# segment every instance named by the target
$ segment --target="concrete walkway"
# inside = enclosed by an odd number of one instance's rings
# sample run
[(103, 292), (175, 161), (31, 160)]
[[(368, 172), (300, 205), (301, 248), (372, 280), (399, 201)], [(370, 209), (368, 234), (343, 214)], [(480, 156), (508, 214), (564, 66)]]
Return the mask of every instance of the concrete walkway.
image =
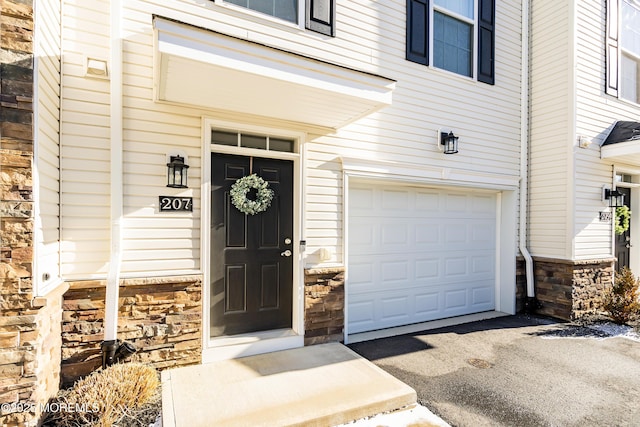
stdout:
[(416, 394), (414, 390), (341, 344), (331, 343), (176, 369), (162, 372), (163, 402), (163, 427), (234, 426), (332, 426), (416, 404)]

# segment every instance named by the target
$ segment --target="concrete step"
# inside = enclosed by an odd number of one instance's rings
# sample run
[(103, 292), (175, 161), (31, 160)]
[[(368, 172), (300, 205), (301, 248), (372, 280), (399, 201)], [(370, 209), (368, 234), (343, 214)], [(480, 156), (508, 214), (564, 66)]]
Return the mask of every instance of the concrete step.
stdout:
[(323, 426), (333, 426), (417, 403), (414, 390), (341, 344), (329, 343), (248, 357), (174, 369), (162, 372), (163, 402), (163, 427), (234, 426)]

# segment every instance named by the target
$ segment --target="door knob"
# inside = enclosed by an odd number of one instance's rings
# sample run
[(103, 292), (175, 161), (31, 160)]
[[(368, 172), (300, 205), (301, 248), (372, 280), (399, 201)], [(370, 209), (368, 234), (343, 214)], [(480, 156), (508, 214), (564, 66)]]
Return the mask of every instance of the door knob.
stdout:
[(291, 250), (286, 250), (279, 255), (286, 257), (290, 257), (292, 254)]

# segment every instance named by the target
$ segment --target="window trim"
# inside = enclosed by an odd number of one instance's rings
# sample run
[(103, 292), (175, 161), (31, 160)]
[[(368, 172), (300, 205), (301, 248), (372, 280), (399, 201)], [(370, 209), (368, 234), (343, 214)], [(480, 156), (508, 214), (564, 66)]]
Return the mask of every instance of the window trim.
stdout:
[(244, 14), (261, 19), (270, 21), (279, 24), (293, 27), (295, 28), (304, 30), (304, 23), (305, 13), (304, 8), (305, 4), (305, 0), (297, 0), (298, 5), (297, 22), (294, 22), (283, 19), (276, 16), (265, 13), (249, 8), (237, 5), (224, 0), (210, 0), (217, 6), (222, 7), (228, 10)]
[[(625, 56), (632, 60), (636, 65), (636, 80), (640, 78), (640, 52), (636, 53), (629, 50), (624, 47), (623, 37), (622, 14), (622, 3), (626, 0), (622, 0), (618, 5), (619, 12), (618, 15), (619, 42), (618, 63), (618, 85), (619, 83), (618, 92), (619, 99), (636, 104), (640, 104), (640, 84), (636, 81), (635, 90), (635, 99), (631, 99), (623, 97), (624, 89), (623, 83), (624, 79), (623, 59)], [(632, 7), (634, 7), (640, 14), (640, 5), (637, 1), (629, 0), (626, 2)]]
[[(296, 22), (289, 21), (285, 19), (249, 8), (237, 5), (224, 0), (211, 0), (214, 5), (225, 8), (230, 11), (245, 14), (262, 20), (266, 20), (279, 25), (283, 25), (303, 31), (307, 30), (309, 31), (334, 37), (336, 36), (336, 0), (296, 0), (298, 6)], [(325, 1), (330, 9), (330, 22), (326, 23), (316, 18), (312, 15), (313, 7), (315, 1)]]
[[(496, 45), (495, 41), (496, 25), (496, 0), (474, 0), (474, 20), (434, 4), (434, 0), (406, 0), (406, 29), (405, 60), (425, 65), (430, 69), (452, 74), (460, 78), (476, 81), (495, 86)], [(465, 23), (473, 25), (473, 53), (472, 76), (463, 75), (433, 65), (433, 20), (434, 10)]]
[[(478, 56), (478, 18), (479, 0), (472, 0), (474, 3), (474, 19), (456, 13), (436, 4), (434, 0), (429, 0), (429, 32), (428, 37), (429, 49), (429, 66), (435, 69), (454, 74), (461, 77), (477, 80)], [(442, 14), (457, 20), (468, 24), (472, 27), (471, 31), (472, 35), (471, 47), (472, 51), (471, 75), (465, 75), (439, 67), (435, 66), (434, 62), (435, 28), (434, 16), (436, 11)]]

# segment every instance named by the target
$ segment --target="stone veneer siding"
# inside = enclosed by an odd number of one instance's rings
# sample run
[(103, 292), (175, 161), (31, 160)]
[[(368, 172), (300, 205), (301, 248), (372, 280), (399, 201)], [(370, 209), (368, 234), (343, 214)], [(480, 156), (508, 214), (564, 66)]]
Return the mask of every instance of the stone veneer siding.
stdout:
[(598, 313), (602, 308), (602, 301), (604, 293), (612, 284), (615, 259), (603, 259), (575, 261), (534, 257), (534, 270), (536, 297), (542, 306), (535, 312), (566, 320), (579, 320)]
[(34, 81), (33, 60), (33, 0), (1, 0), (0, 5), (0, 233), (1, 237), (0, 268), (0, 403), (7, 403), (0, 412), (0, 426), (29, 426), (37, 424), (43, 405), (59, 390), (61, 295), (66, 288), (63, 284), (44, 297), (35, 298), (33, 286), (33, 238), (34, 216), (32, 179), (33, 157), (33, 106), (32, 102)]
[[(202, 277), (198, 275), (132, 279), (120, 280), (118, 338), (132, 343), (139, 350), (128, 360), (148, 363), (161, 370), (167, 368), (201, 363), (202, 349)], [(70, 289), (64, 294), (62, 333), (62, 383), (67, 385), (102, 365), (101, 341), (103, 341), (106, 285), (106, 281), (79, 281), (70, 283)]]
[(305, 290), (305, 345), (310, 345), (331, 342), (344, 341), (344, 313), (345, 303), (344, 268), (322, 268), (320, 269), (307, 269), (304, 274)]

